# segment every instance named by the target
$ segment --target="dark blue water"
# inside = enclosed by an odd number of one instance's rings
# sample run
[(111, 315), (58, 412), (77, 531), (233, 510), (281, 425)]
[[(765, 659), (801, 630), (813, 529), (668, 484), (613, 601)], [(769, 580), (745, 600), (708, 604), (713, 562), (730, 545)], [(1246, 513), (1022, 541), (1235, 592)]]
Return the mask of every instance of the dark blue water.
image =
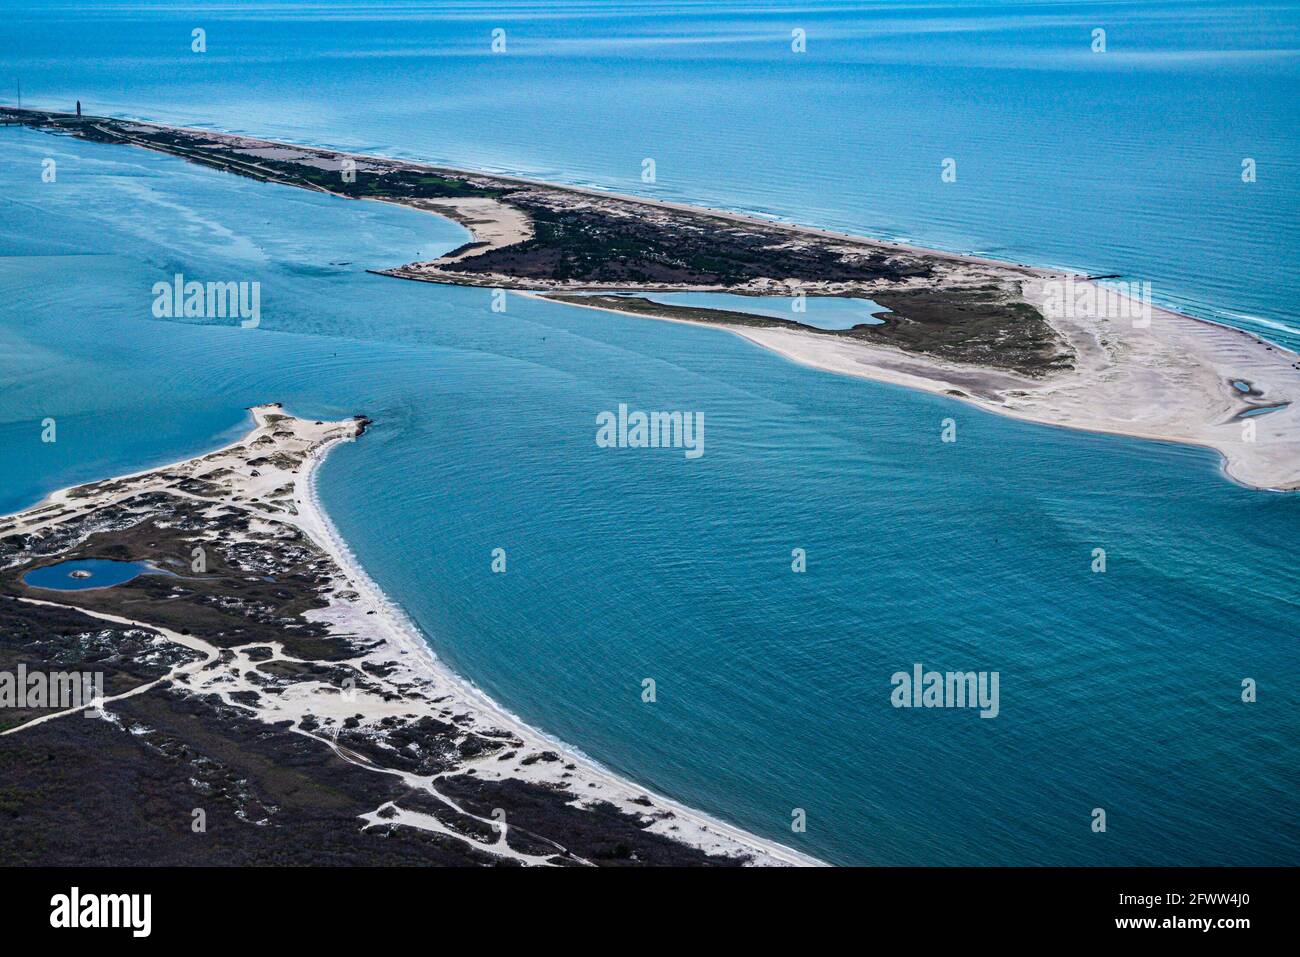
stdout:
[(23, 575), (23, 582), (32, 587), (52, 590), (71, 591), (104, 588), (126, 583), (149, 571), (149, 565), (139, 562), (128, 562), (100, 559), (80, 559), (34, 569)]

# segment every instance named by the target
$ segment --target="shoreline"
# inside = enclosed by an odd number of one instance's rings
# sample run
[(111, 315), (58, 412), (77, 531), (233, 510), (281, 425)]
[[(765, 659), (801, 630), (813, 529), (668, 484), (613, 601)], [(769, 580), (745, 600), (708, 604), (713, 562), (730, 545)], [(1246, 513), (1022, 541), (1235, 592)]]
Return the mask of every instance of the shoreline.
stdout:
[[(1024, 411), (1001, 408), (990, 408), (988, 404), (970, 395), (956, 394), (942, 382), (908, 381), (907, 374), (889, 375), (878, 369), (867, 371), (844, 366), (795, 348), (786, 348), (766, 340), (750, 328), (722, 323), (704, 322), (681, 317), (655, 316), (564, 299), (562, 305), (599, 311), (636, 319), (675, 323), (728, 332), (763, 350), (802, 367), (829, 374), (861, 379), (926, 393), (962, 403), (987, 413), (1039, 426), (1205, 449), (1217, 454), (1220, 475), (1234, 484), (1253, 491), (1287, 494), (1300, 490), (1298, 485), (1277, 487), (1254, 484), (1235, 475), (1232, 470), (1232, 460), (1221, 447), (1209, 442), (1173, 437), (1156, 432), (1144, 432), (1108, 427), (1101, 424), (1087, 424), (1056, 421)], [(1225, 332), (1242, 334), (1263, 342), (1248, 331), (1216, 321), (1158, 309), (1168, 315), (1203, 323)], [(543, 301), (559, 302), (544, 293), (512, 290), (516, 295)], [(1291, 351), (1277, 343), (1267, 342), (1271, 348), (1285, 352)]]
[[(541, 865), (618, 862), (769, 866), (825, 866), (825, 862), (649, 790), (525, 721), (442, 661), (414, 621), (368, 574), (320, 501), (317, 470), (339, 443), (358, 439), (372, 423), (364, 415), (341, 421), (300, 419), (273, 402), (249, 408), (253, 426), (241, 439), (187, 459), (60, 489), (0, 522), (0, 617), (14, 601), (40, 615), (80, 614), (116, 626), (144, 629), (204, 660), (181, 664), (112, 699), (104, 715), (117, 728), (140, 727), (133, 709), (156, 710), (169, 693), (189, 702), (219, 702), (208, 727), (219, 732), (235, 714), (263, 729), (280, 728), (282, 752), (304, 737), (372, 780), (344, 828), (350, 834), (406, 832), (434, 840), (458, 842), (467, 861)], [(28, 570), (78, 558), (125, 556), (171, 572), (99, 589), (48, 591), (24, 584)], [(20, 742), (70, 711), (24, 722), (4, 733)], [(341, 772), (322, 768), (320, 781), (326, 788)], [(203, 552), (205, 567), (189, 568), (192, 552)], [(120, 701), (128, 717), (114, 714)]]
[(828, 866), (826, 862), (740, 828), (653, 791), (610, 770), (574, 746), (531, 725), (494, 700), (478, 686), (443, 663), (410, 616), (369, 576), (321, 503), (317, 483), (318, 471), (328, 454), (341, 442), (352, 440), (338, 438), (317, 447), (304, 462), (294, 497), (306, 532), (331, 557), (367, 605), (371, 605), (395, 649), (412, 655), (431, 677), (453, 687), (465, 699), (465, 703), (477, 708), (493, 725), (514, 732), (523, 740), (533, 739), (543, 746), (558, 751), (570, 761), (585, 766), (588, 776), (600, 780), (613, 791), (624, 792), (628, 800), (645, 795), (699, 831), (687, 837), (678, 834), (675, 838), (705, 849), (718, 846), (711, 833), (767, 856), (774, 862), (794, 866)]
[[(694, 214), (699, 214), (743, 225), (759, 225), (805, 235), (868, 246), (876, 246), (923, 256), (932, 256), (965, 263), (1018, 270), (1037, 275), (1083, 277), (1087, 274), (1063, 268), (1033, 266), (895, 240), (884, 239), (761, 216), (755, 213), (672, 200), (661, 200), (634, 194), (536, 178), (513, 172), (503, 172), (374, 153), (366, 154), (287, 139), (268, 140), (256, 135), (219, 128), (192, 127), (129, 116), (100, 117), (101, 118), (195, 135), (237, 139), (268, 147), (291, 146), (305, 151), (325, 152), (360, 162), (380, 160), (400, 166), (441, 170), (473, 177), (488, 177), (532, 188), (540, 188)], [(4, 107), (11, 112), (61, 114), (58, 110), (33, 107)], [(473, 234), (473, 229), (457, 218), (436, 208), (410, 207), (442, 216), (463, 226)], [(409, 204), (386, 198), (364, 197), (373, 201), (405, 206)], [(320, 192), (350, 200), (347, 194), (319, 187)], [(167, 155), (178, 155), (134, 142), (134, 146)]]
[[(79, 488), (104, 482), (116, 482), (127, 481), (163, 471), (176, 468), (202, 457), (229, 452), (243, 445), (249, 433), (243, 432), (240, 437), (224, 445), (199, 452), (190, 457), (168, 461), (158, 465), (104, 478), (92, 478), (85, 481), (59, 487), (45, 493), (29, 504), (5, 513), (0, 513), (0, 522), (6, 521), (30, 512), (49, 507), (64, 501), (67, 493)], [(247, 407), (244, 412), (251, 414), (251, 409), (262, 406)]]
[[(562, 297), (573, 292), (727, 291), (742, 295), (862, 296), (884, 307), (882, 324), (824, 331), (794, 320), (739, 321), (734, 313), (692, 309), (685, 321), (718, 326), (805, 366), (958, 398), (991, 412), (1034, 423), (1214, 449), (1223, 457), (1221, 472), (1244, 487), (1281, 491), (1300, 490), (1300, 354), (1243, 328), (1154, 306), (1149, 289), (1130, 295), (1076, 273), (947, 252), (707, 207), (507, 175), (281, 143), (249, 136), (147, 122), (5, 108), (4, 113), (35, 129), (149, 150), (238, 175), (350, 199), (366, 199), (433, 213), (469, 229), (472, 240), (436, 259), (371, 272), (400, 279)], [(1069, 286), (1073, 299), (1063, 312), (1057, 286)], [(645, 317), (647, 313), (608, 307), (609, 312)], [(619, 243), (639, 251), (630, 262)], [(1140, 304), (1141, 323), (1126, 307)]]

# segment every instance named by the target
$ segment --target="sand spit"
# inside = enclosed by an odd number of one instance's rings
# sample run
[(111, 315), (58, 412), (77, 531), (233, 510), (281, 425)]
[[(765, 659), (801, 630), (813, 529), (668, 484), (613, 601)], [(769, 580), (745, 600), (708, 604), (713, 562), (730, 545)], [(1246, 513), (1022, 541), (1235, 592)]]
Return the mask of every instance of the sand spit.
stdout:
[[(633, 209), (652, 219), (666, 212), (700, 214), (728, 223), (785, 229), (797, 240), (809, 239), (933, 259), (943, 264), (941, 285), (951, 288), (975, 287), (988, 282), (1014, 283), (1026, 301), (1037, 307), (1075, 355), (1072, 369), (1036, 376), (956, 362), (876, 343), (817, 331), (718, 324), (751, 341), (806, 366), (951, 396), (993, 412), (1036, 423), (1207, 447), (1222, 454), (1225, 475), (1248, 487), (1284, 491), (1300, 489), (1300, 356), (1246, 331), (1205, 321), (1102, 291), (1100, 284), (1076, 274), (948, 253), (810, 227), (761, 220), (743, 214), (585, 188), (536, 183), (523, 178), (492, 174), (492, 179), (545, 189), (579, 210)], [(435, 261), (404, 266), (389, 273), (404, 278), (465, 282), (466, 276), (443, 273), (467, 256), (524, 242), (534, 234), (531, 222), (516, 208), (491, 199), (402, 200), (402, 204), (453, 218), (472, 232), (472, 242)], [(671, 283), (570, 283), (569, 291), (670, 292), (738, 292), (759, 295), (859, 295), (926, 286), (928, 281), (910, 279), (869, 285), (826, 281), (756, 280), (742, 287)], [(528, 293), (537, 285), (502, 274), (482, 277), (474, 281)], [(1048, 300), (1069, 285), (1071, 309), (1051, 311)]]
[[(132, 121), (4, 109), (24, 122), (168, 153), (244, 175), (340, 195), (399, 204), (449, 217), (471, 230), (472, 241), (436, 260), (381, 270), (384, 275), (421, 281), (509, 289), (522, 293), (718, 291), (755, 295), (858, 296), (884, 302), (893, 313), (882, 325), (835, 332), (789, 322), (733, 324), (724, 313), (681, 317), (724, 328), (807, 366), (948, 395), (1000, 414), (1044, 424), (1203, 446), (1221, 453), (1226, 474), (1246, 486), (1276, 490), (1300, 489), (1300, 356), (1243, 331), (1153, 307), (1147, 288), (1139, 303), (1078, 274), (943, 252), (709, 208), (479, 171), (278, 143), (245, 136)], [(719, 249), (740, 268), (705, 282), (709, 269), (691, 265)], [(621, 251), (628, 241), (653, 253), (645, 262), (628, 262)], [(1070, 289), (1070, 309), (1052, 311), (1063, 285)], [(551, 221), (550, 239), (538, 236), (534, 216)], [(555, 256), (566, 261), (565, 269), (548, 271)], [(555, 245), (555, 222), (569, 239)], [(592, 307), (622, 312), (614, 302)]]
[[(993, 412), (1043, 424), (1201, 446), (1220, 452), (1227, 476), (1248, 487), (1286, 491), (1300, 489), (1300, 356), (1238, 329), (1152, 307), (1149, 325), (1136, 327), (1130, 319), (1111, 319), (1093, 314), (1051, 320), (1075, 348), (1076, 368), (1070, 373), (1037, 379), (943, 364), (883, 348), (778, 330), (733, 329), (740, 335), (797, 362), (820, 369), (898, 384), (958, 398)], [(1024, 286), (1029, 301), (1043, 302), (1045, 280), (1034, 280)]]
[[(1206, 447), (1222, 454), (1224, 474), (1245, 487), (1288, 492), (1300, 488), (1300, 355), (1242, 330), (1151, 306), (1148, 319), (1112, 318), (1098, 311), (1079, 310), (1048, 319), (1074, 350), (1074, 369), (1042, 376), (1024, 376), (1011, 371), (954, 363), (848, 337), (779, 327), (743, 326), (662, 316), (653, 318), (721, 328), (810, 368), (908, 387), (961, 400), (992, 412), (1040, 424)], [(1025, 299), (1042, 307), (1053, 283), (1083, 283), (1069, 274), (1048, 274), (1022, 281)], [(645, 318), (643, 314), (565, 300), (566, 305)]]
[[(472, 773), (478, 781), (525, 781), (571, 797), (575, 806), (611, 805), (639, 820), (645, 831), (705, 852), (761, 865), (813, 865), (821, 862), (646, 791), (525, 724), (447, 668), (433, 653), (417, 628), (366, 575), (320, 505), (316, 490), (317, 468), (331, 449), (362, 435), (369, 421), (315, 422), (291, 416), (274, 404), (252, 408), (255, 426), (243, 439), (215, 452), (131, 475), (61, 490), (31, 508), (0, 519), (0, 540), (26, 542), (26, 553), (0, 553), (0, 568), (23, 568), (36, 554), (43, 563), (75, 551), (88, 534), (122, 528), (140, 514), (162, 515), (162, 524), (184, 527), (184, 541), (211, 541), (210, 533), (219, 527), (224, 550), (244, 554), (293, 555), (292, 565), (312, 568), (314, 605), (301, 615), (319, 633), (221, 646), (151, 619), (161, 606), (134, 597), (119, 613), (110, 588), (92, 598), (30, 588), (17, 601), (78, 612), (111, 623), (149, 630), (193, 652), (158, 680), (117, 697), (125, 700), (165, 683), (199, 696), (213, 696), (268, 725), (290, 723), (293, 730), (330, 746), (339, 758), (377, 774), (396, 776), (415, 800), (385, 800), (358, 820), (358, 828), (410, 827), (473, 843), (473, 849), (510, 863), (549, 864), (563, 851), (569, 863), (590, 863), (553, 844), (541, 850), (523, 850), (507, 837), (510, 822), (478, 815), (440, 788), (440, 780)], [(429, 718), (477, 745), (460, 751), (454, 767), (426, 775), (383, 760), (386, 733), (396, 725), (413, 727)], [(353, 657), (309, 660), (289, 649), (302, 641), (338, 641)], [(6, 732), (11, 736), (69, 714), (44, 715)], [(312, 674), (268, 686), (267, 670)], [(114, 698), (98, 704), (107, 720), (114, 721)], [(355, 677), (339, 683), (338, 668)]]

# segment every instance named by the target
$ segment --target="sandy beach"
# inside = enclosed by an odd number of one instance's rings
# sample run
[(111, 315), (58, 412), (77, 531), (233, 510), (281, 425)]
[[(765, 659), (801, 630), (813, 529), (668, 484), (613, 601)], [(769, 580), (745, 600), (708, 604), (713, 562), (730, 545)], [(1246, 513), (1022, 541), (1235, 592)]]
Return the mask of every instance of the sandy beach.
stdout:
[[(1135, 328), (1128, 322), (1091, 315), (1057, 323), (1077, 349), (1080, 362), (1074, 374), (1044, 381), (1020, 378), (1004, 373), (975, 373), (856, 344), (839, 344), (818, 336), (793, 334), (780, 330), (735, 330), (739, 334), (794, 361), (823, 370), (889, 382), (956, 398), (996, 413), (1041, 424), (1207, 447), (1221, 453), (1226, 476), (1252, 488), (1288, 491), (1300, 488), (1300, 372), (1296, 354), (1245, 332), (1154, 307), (1149, 328)], [(1030, 296), (1041, 296), (1042, 281), (1026, 284)]]
[[(821, 861), (775, 842), (763, 839), (645, 789), (608, 771), (590, 758), (561, 741), (532, 728), (443, 664), (413, 622), (373, 581), (358, 562), (321, 505), (316, 488), (316, 472), (334, 443), (322, 444), (308, 458), (298, 479), (296, 498), (301, 526), (332, 558), (341, 571), (340, 587), (357, 592), (357, 598), (336, 623), (353, 627), (398, 653), (404, 664), (431, 681), (441, 694), (453, 696), (457, 711), (466, 711), (489, 727), (511, 731), (536, 751), (557, 750), (578, 767), (576, 774), (589, 797), (610, 801), (630, 812), (645, 812), (644, 798), (649, 797), (655, 807), (672, 811), (677, 828), (670, 836), (715, 854), (749, 853), (758, 864), (819, 865)], [(537, 781), (554, 780), (553, 763), (515, 764), (489, 769), (493, 774)], [(650, 828), (664, 834), (670, 824), (659, 819)]]
[[(827, 372), (879, 381), (946, 396), (998, 414), (1040, 424), (1205, 447), (1220, 452), (1224, 474), (1241, 485), (1262, 490), (1293, 491), (1300, 488), (1300, 355), (1243, 330), (1152, 307), (1148, 326), (1135, 326), (1130, 320), (1089, 313), (1051, 319), (1076, 349), (1078, 368), (1066, 375), (1039, 378), (945, 362), (859, 341), (808, 332), (656, 317), (656, 321), (674, 321), (726, 330), (801, 365)], [(1061, 277), (1026, 280), (1026, 296), (1042, 304), (1045, 284)], [(565, 299), (565, 305), (631, 315), (638, 314)]]
[[(279, 143), (247, 136), (129, 121), (8, 111), (27, 119), (191, 159), (244, 175), (353, 198), (399, 204), (452, 219), (471, 231), (472, 241), (438, 259), (378, 271), (396, 278), (503, 289), (524, 293), (720, 291), (749, 295), (861, 297), (891, 303), (881, 326), (826, 332), (792, 320), (736, 324), (735, 314), (686, 316), (730, 331), (805, 366), (942, 394), (993, 412), (1035, 423), (1206, 447), (1221, 453), (1225, 475), (1250, 488), (1290, 491), (1300, 487), (1300, 356), (1247, 332), (1155, 307), (1148, 284), (1135, 296), (1132, 276), (1119, 292), (1086, 276), (913, 246), (711, 208), (494, 173)], [(709, 256), (719, 242), (723, 260), (744, 265), (713, 276), (689, 263)], [(649, 259), (630, 264), (605, 240), (616, 233), (627, 247), (648, 251)], [(661, 261), (683, 243), (691, 248), (682, 263)], [(533, 217), (550, 222), (544, 243)], [(349, 172), (372, 177), (366, 192)], [(1061, 286), (1068, 288), (1068, 309), (1059, 307)], [(556, 222), (569, 239), (555, 242)]]
[[(473, 775), (479, 781), (522, 781), (568, 796), (576, 807), (616, 807), (649, 833), (722, 857), (747, 859), (752, 865), (805, 866), (821, 862), (778, 843), (751, 834), (647, 790), (523, 722), (443, 664), (414, 623), (365, 573), (321, 505), (315, 480), (323, 460), (342, 443), (358, 440), (368, 421), (316, 422), (291, 416), (276, 405), (253, 407), (254, 427), (244, 438), (213, 452), (146, 471), (56, 491), (32, 507), (0, 519), (0, 533), (39, 542), (55, 539), (66, 552), (65, 532), (88, 527), (103, 527), (99, 516), (141, 500), (174, 497), (201, 509), (214, 520), (235, 513), (249, 517), (248, 533), (234, 533), (226, 549), (263, 548), (265, 542), (291, 542), (296, 530), (320, 550), (312, 566), (326, 581), (316, 592), (324, 606), (307, 610), (302, 617), (355, 648), (357, 656), (333, 663), (357, 675), (352, 681), (297, 680), (268, 692), (262, 674), (267, 664), (299, 669), (312, 664), (280, 642), (261, 640), (219, 647), (199, 636), (158, 624), (136, 600), (129, 617), (55, 592), (19, 595), (18, 602), (62, 611), (75, 610), (107, 623), (149, 630), (192, 653), (160, 678), (100, 703), (105, 720), (116, 723), (115, 704), (168, 684), (196, 695), (216, 697), (269, 726), (290, 722), (294, 731), (331, 747), (339, 758), (367, 771), (400, 778), (409, 795), (419, 795), (492, 836), (473, 840), (475, 851), (520, 864), (548, 864), (553, 853), (522, 852), (508, 837), (510, 820), (477, 815), (441, 787), (449, 775)], [(471, 752), (452, 769), (424, 775), (386, 764), (356, 746), (370, 736), (381, 743), (394, 722), (417, 723), (424, 717), (454, 723), (458, 735), (508, 743), (508, 751)], [(409, 827), (464, 842), (466, 831), (401, 799), (380, 802), (356, 823), (361, 828)], [(5, 732), (20, 738), (25, 730), (70, 716), (64, 712), (40, 717)], [(114, 589), (101, 589), (94, 602), (112, 602)]]

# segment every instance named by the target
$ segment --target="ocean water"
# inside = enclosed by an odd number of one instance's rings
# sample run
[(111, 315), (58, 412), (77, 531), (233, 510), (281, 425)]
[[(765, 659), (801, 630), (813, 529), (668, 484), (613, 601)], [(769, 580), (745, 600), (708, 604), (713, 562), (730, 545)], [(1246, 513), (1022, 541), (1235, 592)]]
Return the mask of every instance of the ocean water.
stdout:
[[(301, 415), (371, 414), (376, 428), (330, 455), (320, 474), (322, 499), (371, 575), (412, 615), (439, 654), (520, 716), (651, 788), (834, 862), (886, 864), (1300, 863), (1300, 673), (1295, 644), (1300, 497), (1250, 491), (1225, 480), (1211, 451), (1014, 423), (944, 399), (800, 368), (727, 333), (510, 297), (506, 314), (491, 312), (488, 292), (395, 281), (363, 270), (431, 256), (464, 242), (463, 229), (430, 215), (258, 184), (155, 155), (8, 128), (0, 142), (0, 511), (23, 507), (53, 488), (194, 455), (246, 429), (245, 406), (275, 399)], [(921, 6), (785, 12), (721, 4), (612, 6), (240, 5), (180, 13), (130, 6), (6, 6), (0, 43), (29, 103), (90, 109), (532, 173), (1013, 258), (1147, 277), (1165, 300), (1294, 343), (1297, 233), (1295, 9), (1175, 5)], [(153, 319), (151, 286), (175, 275), (262, 283), (261, 326)], [(1000, 715), (890, 707), (891, 674), (925, 668), (1000, 672)], [(596, 447), (596, 415), (619, 407), (703, 412), (706, 454)], [(810, 52), (790, 61), (789, 29), (806, 21)], [(499, 19), (511, 38), (505, 57), (483, 50)], [(189, 54), (190, 27), (207, 24), (209, 53)], [(1108, 53), (1088, 51), (1089, 30), (1107, 25)], [(643, 157), (657, 156), (658, 184), (638, 180)], [(1240, 182), (1242, 155), (1258, 159), (1258, 182)], [(958, 183), (939, 182), (944, 156), (958, 158)], [(1258, 681), (1259, 701), (1241, 703), (1242, 679)], [(507, 549), (508, 573), (490, 573), (496, 547)], [(790, 832), (792, 809), (807, 811), (807, 833)], [(946, 417), (957, 420), (958, 442), (938, 440)], [(791, 573), (793, 548), (806, 549), (807, 573)], [(1107, 809), (1107, 833), (1090, 831), (1095, 807)], [(45, 418), (57, 420), (58, 442), (40, 442)], [(57, 182), (41, 182), (43, 159), (56, 159)], [(657, 702), (641, 702), (643, 679), (656, 680)], [(1094, 548), (1107, 553), (1105, 574), (1091, 571)]]
[[(529, 175), (715, 206), (953, 250), (1149, 281), (1158, 302), (1294, 339), (1300, 275), (1285, 267), (1300, 247), (1300, 155), (1294, 139), (1300, 124), (1300, 7), (1291, 0), (1226, 5), (1213, 0), (1153, 2), (952, 2), (821, 4), (584, 0), (578, 3), (396, 0), (382, 4), (219, 0), (198, 7), (140, 4), (135, 0), (0, 2), (0, 96), (40, 106), (143, 118)], [(194, 29), (205, 29), (206, 53), (191, 52)], [(806, 53), (791, 52), (794, 29), (806, 31)], [(505, 53), (490, 51), (494, 29), (505, 30)], [(656, 183), (641, 181), (646, 158), (655, 159)], [(1245, 159), (1255, 160), (1256, 182), (1241, 181)], [(1093, 30), (1105, 30), (1105, 53), (1093, 53)], [(940, 178), (945, 159), (955, 161), (956, 182)]]

